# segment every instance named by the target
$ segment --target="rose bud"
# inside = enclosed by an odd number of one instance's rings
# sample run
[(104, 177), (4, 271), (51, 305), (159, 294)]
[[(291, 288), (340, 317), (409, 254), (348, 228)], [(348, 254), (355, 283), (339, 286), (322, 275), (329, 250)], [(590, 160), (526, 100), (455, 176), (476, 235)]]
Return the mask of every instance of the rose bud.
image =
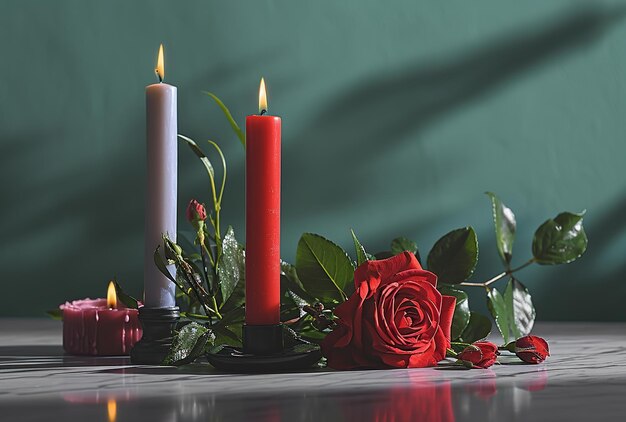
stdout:
[(458, 354), (457, 358), (465, 363), (470, 363), (470, 367), (483, 368), (487, 368), (493, 365), (496, 361), (498, 354), (498, 347), (493, 343), (485, 341), (479, 341), (467, 346), (462, 352)]
[(515, 354), (524, 362), (537, 364), (542, 362), (549, 356), (550, 356), (548, 344), (543, 338), (530, 335), (517, 339), (515, 342)]
[(186, 219), (190, 222), (204, 221), (207, 217), (205, 206), (193, 198), (189, 203), (186, 212)]

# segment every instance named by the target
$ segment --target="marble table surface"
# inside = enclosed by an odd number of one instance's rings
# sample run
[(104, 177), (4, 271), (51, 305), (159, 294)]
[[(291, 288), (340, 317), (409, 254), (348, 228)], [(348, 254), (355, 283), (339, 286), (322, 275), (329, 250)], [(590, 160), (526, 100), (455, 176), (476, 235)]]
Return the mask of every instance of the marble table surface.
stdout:
[(130, 365), (128, 358), (89, 358), (64, 355), (61, 345), (61, 322), (47, 320), (10, 319), (0, 319), (0, 421), (148, 421), (157, 422), (196, 421), (372, 421), (554, 421), (623, 420), (626, 412), (626, 323), (538, 323), (534, 333), (548, 339), (552, 355), (545, 363), (537, 365), (522, 364), (512, 359), (486, 370), (463, 370), (444, 366), (426, 369), (342, 372), (318, 369), (306, 372), (263, 375), (238, 375), (219, 373), (203, 363), (181, 368)]

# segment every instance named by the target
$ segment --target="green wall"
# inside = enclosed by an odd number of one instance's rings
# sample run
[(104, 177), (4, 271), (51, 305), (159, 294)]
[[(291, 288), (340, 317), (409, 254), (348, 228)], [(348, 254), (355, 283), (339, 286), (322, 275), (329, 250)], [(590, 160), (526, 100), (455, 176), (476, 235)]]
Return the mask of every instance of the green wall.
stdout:
[[(318, 232), (348, 247), (352, 227), (370, 251), (383, 250), (391, 238), (404, 234), (417, 240), (424, 255), (439, 236), (456, 227), (474, 225), (482, 245), (477, 279), (500, 271), (485, 190), (496, 191), (517, 214), (519, 231), (514, 260), (518, 264), (529, 258), (532, 233), (541, 222), (563, 210), (587, 210), (588, 254), (570, 266), (526, 269), (520, 276), (533, 292), (539, 319), (626, 320), (623, 298), (626, 294), (626, 19), (622, 19), (625, 3), (614, 1), (572, 2), (567, 0), (487, 1), (258, 1), (250, 2), (194, 1), (42, 1), (4, 0), (0, 6), (0, 116), (1, 188), (0, 227), (3, 304), (0, 315), (35, 316), (65, 300), (105, 294), (106, 281), (115, 274), (131, 293), (139, 294), (142, 282), (143, 188), (145, 182), (144, 86), (155, 81), (153, 69), (159, 42), (166, 45), (167, 81), (179, 87), (179, 131), (198, 140), (213, 138), (224, 148), (230, 166), (223, 218), (243, 237), (243, 150), (215, 105), (201, 91), (214, 91), (228, 104), (239, 122), (255, 110), (259, 77), (264, 76), (268, 84), (271, 112), (283, 116), (283, 257), (292, 260), (299, 235), (304, 231)], [(180, 217), (190, 197), (208, 200), (208, 180), (193, 153), (180, 147)], [(471, 299), (476, 306), (484, 300), (479, 293)]]

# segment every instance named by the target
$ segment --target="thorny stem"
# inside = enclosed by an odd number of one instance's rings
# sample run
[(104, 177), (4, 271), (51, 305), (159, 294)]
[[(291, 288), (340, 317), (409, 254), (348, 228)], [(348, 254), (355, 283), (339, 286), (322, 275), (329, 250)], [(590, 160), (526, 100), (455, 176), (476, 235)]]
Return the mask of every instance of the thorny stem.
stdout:
[(484, 282), (464, 282), (458, 284), (461, 286), (487, 287), (493, 283), (513, 273), (525, 268), (531, 264), (535, 263), (535, 258), (532, 258), (525, 263), (517, 268), (509, 269), (499, 274)]

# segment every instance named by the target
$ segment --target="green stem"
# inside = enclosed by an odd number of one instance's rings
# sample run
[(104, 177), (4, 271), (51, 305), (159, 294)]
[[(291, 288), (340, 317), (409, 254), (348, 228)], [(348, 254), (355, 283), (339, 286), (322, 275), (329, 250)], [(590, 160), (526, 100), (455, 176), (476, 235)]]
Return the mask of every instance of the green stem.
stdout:
[(522, 265), (509, 271), (509, 274), (520, 270), (525, 268), (530, 265), (536, 262), (535, 258), (532, 258)]
[(215, 310), (215, 313), (216, 315), (220, 320), (224, 318), (223, 317), (220, 313), (217, 304), (216, 299), (214, 294), (212, 297), (212, 303)]
[(202, 256), (208, 255), (210, 262), (212, 267), (215, 267), (215, 262), (211, 252), (206, 246), (204, 243), (202, 246), (201, 244), (201, 250)]
[(484, 287), (486, 287), (499, 280), (505, 277), (510, 275), (515, 272), (523, 269), (532, 264), (536, 262), (534, 257), (532, 258), (522, 265), (518, 267), (513, 269), (509, 269), (499, 274), (484, 282), (464, 282), (458, 284), (461, 286)]
[[(204, 244), (201, 247), (201, 253), (202, 267), (206, 283), (210, 294), (214, 296), (213, 286), (208, 277), (209, 271), (207, 267), (206, 256), (207, 253), (205, 253), (206, 248)], [(210, 253), (209, 258), (211, 262), (211, 269), (210, 271), (212, 272), (214, 267), (213, 260), (213, 259)]]
[[(188, 274), (183, 271), (182, 271), (190, 287), (197, 299), (199, 303), (202, 307), (204, 310), (207, 316), (210, 316), (210, 311), (214, 311), (208, 307), (204, 302), (202, 299), (202, 295), (198, 292), (194, 285), (192, 281), (189, 280), (189, 278)], [(183, 289), (183, 292), (185, 292), (185, 289)], [(216, 311), (213, 312), (216, 313)]]
[[(222, 251), (221, 238), (220, 219), (221, 203), (225, 187), (227, 176), (227, 167), (225, 157), (219, 146), (213, 140), (208, 140), (208, 143), (216, 150), (220, 157), (222, 164), (223, 172), (219, 195), (216, 195), (215, 185), (213, 179), (211, 180), (212, 184), (213, 198), (215, 214), (215, 220), (211, 220), (214, 228), (217, 251), (216, 262), (218, 264)], [(217, 264), (216, 265), (216, 271), (217, 269)]]

